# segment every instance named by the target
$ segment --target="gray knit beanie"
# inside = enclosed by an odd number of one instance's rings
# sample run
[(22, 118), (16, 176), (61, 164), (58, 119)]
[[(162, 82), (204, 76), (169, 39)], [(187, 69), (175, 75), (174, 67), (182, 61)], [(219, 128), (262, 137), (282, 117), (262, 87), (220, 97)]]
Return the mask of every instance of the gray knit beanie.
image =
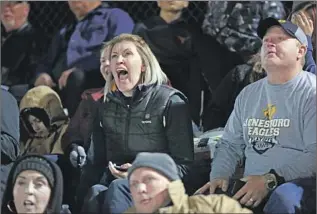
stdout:
[(32, 170), (37, 171), (43, 174), (47, 179), (51, 188), (55, 187), (54, 186), (54, 178), (53, 169), (47, 160), (43, 158), (31, 156), (32, 157), (27, 158), (23, 160), (16, 166), (15, 171), (13, 175), (13, 181), (12, 179), (13, 185), (14, 185), (18, 175), (22, 172), (28, 170)]
[(128, 171), (128, 179), (130, 179), (130, 177), (133, 171), (137, 169), (142, 167), (146, 167), (150, 168), (167, 177), (170, 181), (178, 180), (180, 179), (177, 168), (176, 164), (172, 158), (168, 155), (164, 153), (156, 153), (140, 152), (136, 157), (136, 158), (132, 164)]

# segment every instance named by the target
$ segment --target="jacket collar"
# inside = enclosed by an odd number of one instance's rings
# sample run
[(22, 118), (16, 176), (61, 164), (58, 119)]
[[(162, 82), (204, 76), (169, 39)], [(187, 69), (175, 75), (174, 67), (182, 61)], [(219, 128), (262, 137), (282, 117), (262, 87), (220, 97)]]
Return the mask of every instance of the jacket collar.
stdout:
[(171, 182), (168, 187), (168, 193), (173, 205), (161, 208), (158, 211), (158, 213), (179, 213), (180, 209), (183, 208), (186, 203), (183, 203), (188, 200), (188, 196), (185, 192), (185, 189), (183, 184), (181, 180), (177, 180), (172, 182)]
[[(156, 86), (156, 84), (147, 85), (141, 84), (137, 86), (134, 91), (131, 100), (131, 105), (132, 105), (139, 102), (150, 92), (152, 88)], [(125, 104), (125, 97), (121, 91), (117, 90), (116, 90), (107, 94), (107, 97), (112, 100), (116, 102), (121, 104)]]

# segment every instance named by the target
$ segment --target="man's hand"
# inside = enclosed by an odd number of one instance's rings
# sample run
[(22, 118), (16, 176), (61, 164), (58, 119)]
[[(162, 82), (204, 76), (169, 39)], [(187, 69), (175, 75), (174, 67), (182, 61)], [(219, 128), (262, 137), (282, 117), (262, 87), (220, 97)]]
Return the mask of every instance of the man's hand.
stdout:
[(69, 75), (74, 71), (74, 68), (70, 68), (72, 69), (69, 69), (63, 72), (60, 78), (59, 79), (58, 83), (59, 85), (59, 89), (61, 90), (66, 86)]
[(312, 36), (314, 29), (314, 25), (312, 20), (306, 15), (302, 12), (298, 12), (292, 16), (292, 20), (291, 20), (294, 24), (298, 26), (303, 30), (306, 35), (311, 36)]
[[(127, 178), (128, 176), (128, 172), (126, 171), (124, 172), (116, 169), (113, 163), (110, 160), (109, 165), (109, 169), (113, 176), (117, 178)], [(132, 166), (130, 163), (126, 163), (124, 164), (119, 167), (126, 170)]]
[(36, 80), (34, 84), (35, 88), (37, 86), (43, 85), (53, 88), (51, 87), (55, 87), (56, 85), (53, 81), (50, 75), (46, 73), (43, 73), (39, 75)]
[(220, 178), (218, 179), (214, 179), (204, 185), (204, 186), (197, 190), (194, 194), (202, 194), (206, 192), (208, 189), (210, 194), (213, 194), (217, 188), (221, 188), (222, 190), (222, 191), (226, 192), (228, 188), (228, 179)]
[(267, 195), (269, 191), (268, 190), (266, 184), (266, 180), (264, 176), (258, 175), (254, 175), (256, 176), (248, 176), (240, 180), (242, 180), (246, 182), (246, 184), (232, 197), (237, 200), (242, 204), (251, 207), (257, 207)]

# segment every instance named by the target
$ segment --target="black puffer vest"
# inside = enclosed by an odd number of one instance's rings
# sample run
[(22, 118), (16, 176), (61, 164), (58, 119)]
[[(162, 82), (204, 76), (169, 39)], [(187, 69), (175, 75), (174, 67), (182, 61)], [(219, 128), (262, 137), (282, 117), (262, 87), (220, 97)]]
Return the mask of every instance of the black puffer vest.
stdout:
[(170, 98), (174, 95), (178, 95), (187, 102), (186, 97), (180, 92), (165, 85), (155, 86), (144, 86), (132, 100), (131, 105), (126, 105), (125, 102), (113, 93), (107, 95), (108, 100), (102, 105), (101, 112), (102, 117), (101, 121), (106, 143), (107, 159), (119, 164), (121, 164), (133, 161), (137, 153), (144, 151), (151, 152), (164, 152), (168, 153), (168, 143), (165, 135), (166, 115), (169, 105)]

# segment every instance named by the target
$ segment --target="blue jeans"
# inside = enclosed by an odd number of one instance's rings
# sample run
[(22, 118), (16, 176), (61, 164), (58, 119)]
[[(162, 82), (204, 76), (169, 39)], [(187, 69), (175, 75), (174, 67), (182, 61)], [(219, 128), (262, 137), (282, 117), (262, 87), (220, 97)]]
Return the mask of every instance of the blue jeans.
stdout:
[(117, 179), (112, 181), (108, 189), (106, 186), (98, 184), (90, 188), (85, 198), (83, 206), (81, 210), (81, 214), (90, 213), (113, 213), (117, 214), (125, 212), (129, 208), (133, 206), (132, 197), (130, 193), (128, 181), (127, 179)]
[(304, 178), (285, 183), (275, 189), (272, 193), (264, 207), (264, 213), (271, 213), (301, 213), (305, 214), (316, 213), (316, 178)]
[(126, 179), (117, 179), (113, 181), (112, 181), (106, 193), (106, 194), (104, 202), (102, 206), (102, 212), (100, 213), (115, 213), (117, 214), (125, 212), (127, 209), (133, 206), (132, 196), (130, 192), (128, 180)]

